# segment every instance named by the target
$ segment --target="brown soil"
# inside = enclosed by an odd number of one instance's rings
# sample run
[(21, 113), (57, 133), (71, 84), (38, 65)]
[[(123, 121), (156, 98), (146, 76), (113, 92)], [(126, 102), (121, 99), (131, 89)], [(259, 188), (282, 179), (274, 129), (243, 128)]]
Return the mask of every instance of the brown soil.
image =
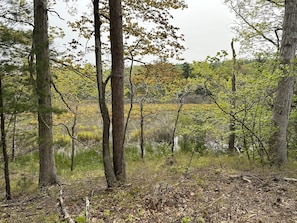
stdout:
[[(89, 222), (139, 222), (143, 223), (162, 222), (174, 223), (199, 222), (224, 222), (293, 223), (297, 223), (297, 182), (295, 181), (296, 173), (281, 171), (270, 173), (266, 171), (236, 171), (228, 169), (211, 167), (193, 168), (185, 175), (181, 167), (163, 165), (157, 170), (148, 171), (149, 167), (145, 163), (139, 165), (138, 169), (130, 173), (127, 185), (114, 189), (105, 189), (104, 176), (85, 176), (84, 179), (64, 180), (66, 183), (60, 187), (51, 187), (44, 191), (40, 191), (18, 197), (17, 200), (0, 203), (1, 211), (0, 222), (22, 223), (41, 222), (67, 222), (62, 213), (60, 200), (58, 200), (61, 188), (63, 193), (62, 198), (64, 209), (75, 222), (85, 222), (85, 214), (87, 213)], [(86, 200), (90, 202), (86, 209)]]

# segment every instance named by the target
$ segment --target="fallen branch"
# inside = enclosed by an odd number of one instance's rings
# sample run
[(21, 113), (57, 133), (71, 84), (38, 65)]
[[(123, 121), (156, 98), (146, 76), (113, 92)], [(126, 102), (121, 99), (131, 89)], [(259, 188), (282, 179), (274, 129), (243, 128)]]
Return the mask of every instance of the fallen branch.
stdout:
[(70, 216), (64, 204), (63, 194), (63, 190), (61, 188), (60, 190), (59, 197), (58, 197), (60, 208), (61, 206), (62, 215), (63, 213), (63, 218), (69, 223), (75, 223), (75, 222)]
[(87, 196), (86, 198), (85, 213), (85, 218), (86, 220), (84, 221), (89, 222), (90, 221), (89, 208), (90, 202)]
[(297, 179), (295, 178), (290, 178), (284, 177), (283, 179), (286, 181), (293, 182), (297, 182)]

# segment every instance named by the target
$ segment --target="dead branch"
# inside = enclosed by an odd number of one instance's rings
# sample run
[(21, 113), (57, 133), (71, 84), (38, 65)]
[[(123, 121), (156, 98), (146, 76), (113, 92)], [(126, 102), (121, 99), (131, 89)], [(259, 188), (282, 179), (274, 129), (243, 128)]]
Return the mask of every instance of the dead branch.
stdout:
[(69, 223), (75, 223), (75, 222), (70, 216), (64, 204), (63, 194), (63, 190), (61, 188), (60, 190), (58, 200), (59, 200), (59, 204), (61, 208), (61, 211), (63, 215), (63, 218)]
[(295, 178), (289, 178), (285, 177), (283, 178), (285, 181), (292, 182), (297, 182), (297, 179)]
[(85, 212), (85, 221), (88, 222), (90, 221), (90, 217), (89, 210), (90, 201), (89, 201), (88, 197), (86, 197)]

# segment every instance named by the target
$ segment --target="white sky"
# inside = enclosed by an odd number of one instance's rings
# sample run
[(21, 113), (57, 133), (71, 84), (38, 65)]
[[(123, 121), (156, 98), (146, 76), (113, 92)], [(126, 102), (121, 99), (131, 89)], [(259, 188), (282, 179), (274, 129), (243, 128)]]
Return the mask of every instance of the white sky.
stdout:
[(223, 4), (223, 0), (185, 0), (189, 7), (182, 11), (174, 12), (174, 24), (180, 28), (182, 33), (185, 35), (185, 43), (187, 50), (183, 55), (188, 62), (203, 60), (208, 56), (215, 56), (216, 52), (223, 50), (226, 50), (230, 54), (231, 50), (230, 46), (232, 38), (235, 37), (230, 28), (232, 24), (235, 20), (235, 16), (230, 11), (227, 6)]
[[(217, 51), (226, 50), (229, 54), (231, 51), (230, 44), (234, 35), (231, 30), (231, 26), (234, 22), (235, 18), (227, 7), (227, 6), (223, 4), (223, 0), (185, 0), (188, 5), (188, 8), (184, 10), (172, 11), (174, 17), (173, 24), (178, 27), (180, 27), (180, 32), (184, 34), (186, 51), (183, 56), (187, 62), (190, 62), (203, 60), (208, 56), (215, 56)], [(49, 18), (50, 24), (64, 27), (66, 34), (66, 42), (69, 42), (73, 38), (75, 38), (71, 31), (66, 29), (66, 22), (59, 19), (53, 13)], [(55, 10), (66, 19), (64, 20), (70, 19), (74, 20), (75, 18), (68, 16), (66, 3), (62, 0), (57, 0), (57, 5)], [(81, 6), (81, 2), (69, 2), (70, 5), (78, 6), (85, 9), (87, 7)], [(58, 41), (56, 47), (63, 49), (63, 41)], [(88, 57), (92, 58), (92, 54)], [(90, 1), (83, 1), (87, 3)]]

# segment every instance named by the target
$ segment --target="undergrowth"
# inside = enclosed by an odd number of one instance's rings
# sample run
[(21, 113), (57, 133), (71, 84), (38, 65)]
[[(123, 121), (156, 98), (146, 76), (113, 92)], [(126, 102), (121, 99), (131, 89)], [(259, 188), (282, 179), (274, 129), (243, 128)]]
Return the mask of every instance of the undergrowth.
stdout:
[[(145, 158), (141, 159), (139, 153), (136, 148), (130, 148), (126, 154), (128, 184), (131, 179), (139, 178), (137, 180), (152, 179), (152, 182), (161, 181), (165, 176), (174, 174), (178, 175), (183, 174), (187, 174), (195, 170), (212, 169), (214, 174), (225, 172), (229, 174), (235, 174), (238, 172), (247, 172), (251, 171), (263, 174), (286, 171), (287, 173), (291, 172), (294, 176), (294, 171), (297, 167), (297, 160), (292, 160), (287, 164), (280, 167), (272, 167), (268, 165), (264, 165), (257, 161), (251, 162), (244, 156), (229, 156), (225, 154), (218, 155), (214, 154), (209, 154), (206, 156), (202, 156), (197, 153), (192, 154), (188, 153), (178, 152), (172, 157), (170, 153), (163, 156), (159, 154), (146, 154)], [(70, 157), (64, 154), (55, 154), (55, 158), (58, 175), (62, 182), (71, 183), (72, 181), (89, 179), (93, 178), (104, 177), (102, 158), (100, 150), (94, 149), (87, 150), (78, 152), (75, 157), (75, 164), (74, 171), (70, 171), (70, 166), (71, 162)], [(38, 188), (38, 176), (39, 164), (38, 151), (18, 157), (14, 162), (10, 163), (10, 173), (12, 192), (15, 196), (19, 196), (23, 194), (35, 192)], [(4, 194), (4, 178), (0, 179), (1, 194)]]

